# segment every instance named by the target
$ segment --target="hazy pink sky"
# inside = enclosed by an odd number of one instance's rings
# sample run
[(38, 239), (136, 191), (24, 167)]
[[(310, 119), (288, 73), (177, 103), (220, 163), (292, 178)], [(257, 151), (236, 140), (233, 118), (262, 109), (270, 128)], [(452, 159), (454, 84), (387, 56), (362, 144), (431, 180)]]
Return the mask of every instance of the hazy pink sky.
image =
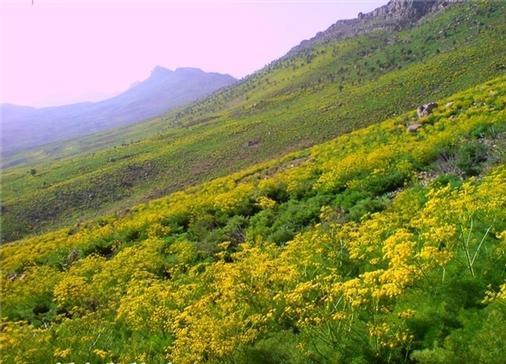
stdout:
[(159, 65), (172, 69), (179, 67), (197, 67), (207, 71), (228, 73), (236, 77), (243, 77), (286, 53), (291, 47), (325, 29), (339, 19), (354, 18), (359, 11), (367, 12), (387, 2), (387, 0), (353, 1), (149, 1), (107, 0), (103, 1), (35, 0), (33, 7), (30, 0), (0, 1), (0, 101), (33, 106), (57, 105), (75, 102), (99, 100), (124, 90), (137, 81), (147, 78), (153, 67)]

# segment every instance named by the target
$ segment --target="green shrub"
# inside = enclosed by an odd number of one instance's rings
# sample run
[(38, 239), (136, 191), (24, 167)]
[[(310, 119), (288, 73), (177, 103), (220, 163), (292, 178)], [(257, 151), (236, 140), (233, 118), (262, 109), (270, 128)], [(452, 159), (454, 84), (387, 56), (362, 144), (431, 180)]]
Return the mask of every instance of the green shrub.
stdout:
[(482, 168), (482, 164), (487, 161), (488, 157), (488, 148), (483, 144), (477, 141), (474, 141), (463, 145), (461, 149), (457, 153), (457, 167), (461, 169), (463, 173), (467, 176), (476, 176), (481, 172)]
[(384, 198), (366, 198), (357, 202), (349, 211), (349, 218), (355, 221), (360, 221), (363, 217), (367, 215), (375, 212), (382, 211), (386, 207), (388, 199)]

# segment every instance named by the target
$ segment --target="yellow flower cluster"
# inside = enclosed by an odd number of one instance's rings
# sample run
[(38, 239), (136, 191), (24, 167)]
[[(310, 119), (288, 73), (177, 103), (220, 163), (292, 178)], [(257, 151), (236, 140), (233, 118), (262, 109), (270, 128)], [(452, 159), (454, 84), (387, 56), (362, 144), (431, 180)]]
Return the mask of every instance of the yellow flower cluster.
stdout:
[(265, 209), (271, 209), (275, 207), (277, 202), (265, 196), (260, 196), (257, 200), (257, 204), (260, 208)]

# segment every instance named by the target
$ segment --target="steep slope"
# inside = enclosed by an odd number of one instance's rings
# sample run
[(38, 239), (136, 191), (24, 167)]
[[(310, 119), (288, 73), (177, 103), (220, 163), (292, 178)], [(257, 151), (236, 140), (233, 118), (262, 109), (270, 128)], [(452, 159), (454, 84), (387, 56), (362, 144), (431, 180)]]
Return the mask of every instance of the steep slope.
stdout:
[(324, 31), (319, 33), (311, 39), (302, 41), (299, 45), (293, 48), (284, 58), (288, 58), (293, 55), (309, 51), (316, 45), (327, 42), (373, 32), (378, 31), (395, 31), (412, 26), (417, 23), (420, 19), (429, 14), (443, 10), (447, 7), (454, 3), (462, 2), (462, 0), (402, 0), (398, 1), (390, 1), (385, 5), (378, 8), (368, 13), (359, 13), (357, 18), (353, 19), (341, 20), (337, 22)]
[(149, 78), (136, 84), (126, 91), (112, 98), (97, 103), (83, 103), (39, 109), (6, 104), (0, 106), (2, 135), (2, 154), (7, 156), (21, 150), (48, 143), (94, 133), (99, 131), (140, 121), (157, 116), (169, 110), (196, 100), (209, 94), (218, 89), (230, 85), (236, 81), (232, 76), (213, 73), (207, 73), (195, 68), (179, 68), (173, 71), (157, 66), (152, 72)]
[[(2, 359), (7, 363), (87, 362), (212, 363), (334, 363), (345, 362), (366, 363), (409, 362), (434, 363), (494, 363), (502, 356), (506, 323), (506, 182), (506, 76), (442, 100), (429, 116), (419, 119), (413, 111), (337, 138), (337, 139), (135, 207), (122, 216), (109, 216), (0, 247), (2, 274)], [(416, 133), (406, 132), (406, 126), (418, 121), (421, 125)]]
[[(115, 148), (98, 150), (86, 155), (73, 154), (81, 145), (69, 144), (71, 159), (5, 170), (2, 207), (3, 239), (10, 240), (35, 232), (120, 209), (220, 175), (320, 142), (414, 108), (420, 104), (448, 95), (504, 73), (506, 56), (505, 27), (506, 4), (502, 2), (470, 2), (449, 7), (444, 11), (428, 14), (413, 27), (397, 32), (383, 31), (316, 45), (310, 53), (305, 52), (269, 66), (240, 83), (160, 119), (128, 129), (128, 138)], [(91, 145), (106, 145), (115, 134), (104, 134), (85, 141)], [(138, 139), (149, 128), (156, 137)], [(30, 175), (29, 168), (35, 169), (35, 175)]]

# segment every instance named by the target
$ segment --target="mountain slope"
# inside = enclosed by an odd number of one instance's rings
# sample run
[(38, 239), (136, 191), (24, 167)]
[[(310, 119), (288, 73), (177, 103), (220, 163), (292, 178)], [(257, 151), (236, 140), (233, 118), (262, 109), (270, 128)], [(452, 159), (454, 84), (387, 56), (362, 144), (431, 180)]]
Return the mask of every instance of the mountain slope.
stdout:
[(402, 0), (400, 1), (390, 1), (385, 5), (378, 8), (368, 13), (359, 13), (357, 18), (344, 20), (340, 20), (324, 31), (319, 33), (311, 39), (302, 41), (299, 45), (290, 50), (286, 56), (282, 59), (311, 50), (315, 46), (319, 44), (369, 33), (377, 31), (397, 31), (415, 25), (420, 19), (429, 14), (443, 10), (447, 7), (454, 3), (462, 2), (462, 0)]
[[(339, 137), (331, 141), (135, 207), (121, 216), (110, 216), (1, 246), (2, 284), (2, 356), (6, 363), (70, 361), (177, 363), (354, 363), (420, 362), (424, 363), (497, 362), (503, 350), (506, 324), (506, 208), (506, 103), (506, 80), (504, 76), (442, 100), (429, 116), (418, 119), (415, 110)], [(405, 127), (419, 121), (418, 132), (407, 132)]]
[(0, 106), (2, 135), (2, 153), (7, 156), (21, 150), (57, 141), (94, 133), (99, 131), (133, 123), (157, 116), (169, 110), (196, 100), (209, 94), (218, 89), (230, 85), (236, 81), (232, 76), (213, 73), (207, 73), (195, 68), (179, 68), (173, 71), (157, 66), (152, 72), (149, 78), (136, 84), (121, 94), (106, 100), (94, 103), (83, 103), (54, 107), (48, 107), (39, 109), (6, 104)]
[[(239, 169), (326, 140), (410, 109), (436, 98), (441, 98), (504, 73), (506, 52), (504, 19), (506, 8), (505, 2), (472, 2), (450, 6), (446, 11), (428, 14), (413, 27), (399, 32), (381, 31), (317, 45), (308, 53), (300, 54), (269, 66), (240, 83), (160, 119), (129, 129), (129, 139), (114, 148), (98, 150), (86, 155), (73, 154), (71, 159), (31, 165), (37, 171), (32, 177), (27, 167), (13, 168), (4, 171), (2, 208), (3, 238), (9, 240), (42, 230), (115, 211)], [(86, 139), (87, 144), (107, 145), (110, 135), (98, 135), (95, 140)], [(149, 138), (135, 138), (144, 132), (149, 127), (156, 136)]]
[[(269, 66), (242, 81), (238, 85), (218, 94), (216, 98), (212, 97), (202, 103), (198, 103), (195, 107), (200, 110), (199, 114), (210, 112), (229, 107), (239, 102), (250, 89), (255, 88), (255, 82), (262, 82), (262, 75), (270, 72), (278, 66), (283, 67), (283, 62), (299, 56), (309, 61), (314, 57), (311, 49), (319, 44), (338, 41), (343, 39), (375, 32), (382, 32), (391, 33), (415, 25), (420, 19), (429, 14), (441, 11), (459, 0), (440, 0), (420, 1), (416, 0), (404, 1), (393, 0), (369, 13), (360, 15), (355, 19), (341, 20), (309, 40), (305, 40), (295, 47), (283, 57), (275, 61)], [(43, 148), (12, 156), (3, 163), (4, 166), (26, 164), (44, 159), (57, 159), (99, 149), (111, 144), (118, 145), (122, 144), (133, 139), (138, 139), (159, 131), (160, 127), (159, 123), (145, 123), (140, 129), (130, 128), (122, 130), (115, 130), (102, 134), (95, 141), (93, 138), (79, 139), (64, 144), (60, 143), (48, 145)], [(362, 56), (367, 55), (368, 49), (356, 49), (358, 55)], [(332, 71), (327, 75), (336, 81), (336, 76)], [(192, 107), (190, 118), (195, 119)], [(182, 110), (177, 116), (184, 115), (186, 110)], [(345, 68), (341, 66), (340, 71), (345, 72)], [(210, 120), (205, 115), (202, 120)], [(199, 121), (189, 120), (192, 124)], [(335, 62), (341, 61), (338, 57)], [(334, 54), (338, 49), (333, 49)]]

